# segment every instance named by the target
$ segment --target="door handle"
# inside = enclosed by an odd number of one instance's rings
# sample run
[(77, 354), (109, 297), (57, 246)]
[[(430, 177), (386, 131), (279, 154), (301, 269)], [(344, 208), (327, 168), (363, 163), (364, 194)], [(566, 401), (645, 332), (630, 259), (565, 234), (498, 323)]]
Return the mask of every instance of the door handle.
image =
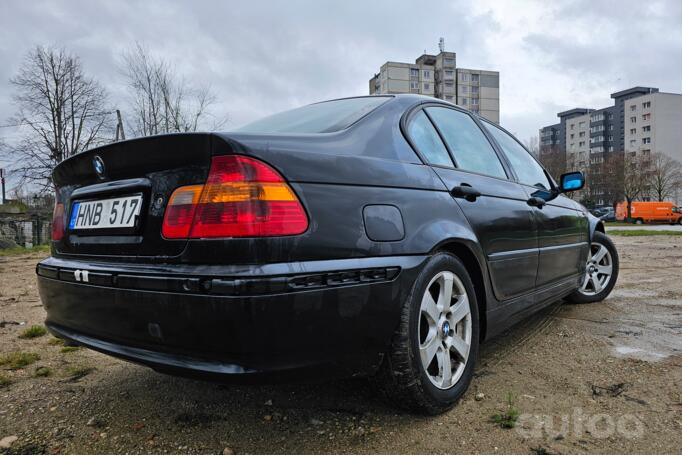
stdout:
[(539, 208), (541, 209), (546, 203), (546, 202), (543, 198), (537, 197), (530, 197), (527, 201), (528, 205)]
[(458, 198), (462, 198), (470, 202), (474, 202), (477, 198), (481, 196), (480, 192), (467, 184), (463, 183), (462, 185), (454, 187), (450, 192), (453, 197)]

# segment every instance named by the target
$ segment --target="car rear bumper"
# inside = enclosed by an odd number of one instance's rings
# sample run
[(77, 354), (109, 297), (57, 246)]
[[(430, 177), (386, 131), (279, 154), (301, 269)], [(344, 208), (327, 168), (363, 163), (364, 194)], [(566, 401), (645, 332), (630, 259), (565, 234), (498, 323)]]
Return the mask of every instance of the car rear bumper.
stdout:
[(403, 256), (247, 266), (205, 266), (120, 264), (49, 258), (37, 265), (39, 293), (47, 313), (46, 325), (55, 335), (99, 351), (163, 371), (177, 374), (242, 378), (312, 372), (314, 377), (371, 374), (379, 365), (399, 320), (400, 308), (426, 258), (422, 256)]

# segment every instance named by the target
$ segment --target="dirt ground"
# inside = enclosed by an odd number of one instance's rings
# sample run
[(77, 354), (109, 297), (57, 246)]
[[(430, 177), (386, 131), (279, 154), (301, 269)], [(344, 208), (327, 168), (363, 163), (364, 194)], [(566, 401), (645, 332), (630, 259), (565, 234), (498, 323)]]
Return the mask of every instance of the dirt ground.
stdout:
[[(0, 374), (12, 382), (0, 389), (0, 448), (0, 454), (191, 453), (211, 454), (310, 453), (394, 454), (399, 453), (529, 453), (682, 453), (682, 237), (616, 237), (621, 257), (621, 274), (617, 287), (605, 302), (589, 305), (556, 304), (483, 347), (471, 389), (451, 412), (430, 418), (407, 415), (379, 401), (364, 381), (344, 381), (320, 385), (228, 386), (171, 377), (83, 349), (67, 352), (48, 335), (23, 340), (18, 337), (29, 325), (42, 324), (44, 316), (35, 285), (34, 270), (39, 254), (0, 258), (0, 353), (19, 351), (38, 353), (40, 360), (14, 372), (0, 366)], [(500, 428), (490, 417), (507, 409), (509, 393), (519, 416), (515, 429)], [(38, 367), (49, 367), (51, 376), (34, 377)]]

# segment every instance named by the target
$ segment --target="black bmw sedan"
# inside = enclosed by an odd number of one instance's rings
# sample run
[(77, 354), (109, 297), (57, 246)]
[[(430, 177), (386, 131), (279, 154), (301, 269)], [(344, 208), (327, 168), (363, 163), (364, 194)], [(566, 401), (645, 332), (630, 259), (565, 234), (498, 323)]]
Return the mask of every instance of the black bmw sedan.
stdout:
[(470, 385), (480, 344), (531, 313), (561, 298), (582, 303), (602, 301), (617, 283), (618, 255), (601, 222), (564, 194), (584, 187), (582, 173), (565, 173), (557, 183), (513, 136), (502, 128), (452, 104), (420, 95), (352, 97), (314, 104), (268, 117), (232, 132), (163, 135), (114, 143), (68, 158), (52, 173), (57, 195), (52, 232), (52, 256), (37, 265), (38, 284), (50, 331), (59, 338), (168, 373), (230, 380), (372, 376), (397, 405), (431, 415), (449, 409)]

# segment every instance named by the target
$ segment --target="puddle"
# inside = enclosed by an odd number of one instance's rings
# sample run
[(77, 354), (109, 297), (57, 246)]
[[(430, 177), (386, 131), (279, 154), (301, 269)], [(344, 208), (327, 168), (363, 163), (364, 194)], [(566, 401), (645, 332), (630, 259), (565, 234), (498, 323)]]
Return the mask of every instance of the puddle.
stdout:
[(615, 346), (614, 350), (618, 356), (625, 357), (636, 358), (641, 360), (650, 361), (659, 361), (667, 357), (673, 353), (665, 354), (661, 353), (633, 347), (629, 346)]

